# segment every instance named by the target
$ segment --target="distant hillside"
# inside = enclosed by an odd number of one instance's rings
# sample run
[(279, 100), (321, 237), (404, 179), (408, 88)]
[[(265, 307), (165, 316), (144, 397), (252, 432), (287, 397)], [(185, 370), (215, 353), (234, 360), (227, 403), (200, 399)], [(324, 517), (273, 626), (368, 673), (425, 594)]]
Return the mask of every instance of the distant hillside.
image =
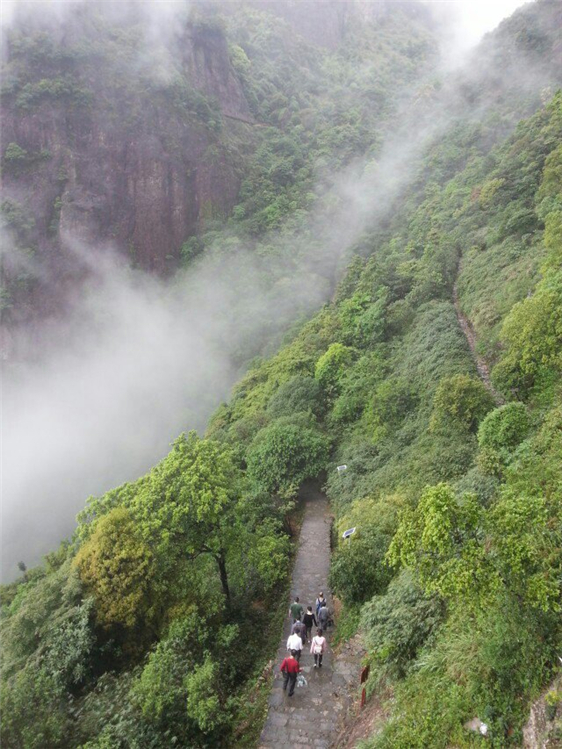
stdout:
[[(167, 22), (133, 10), (109, 11), (104, 4), (89, 3), (66, 11), (62, 19), (23, 16), (8, 33), (2, 92), (2, 129), (3, 217), (17, 250), (15, 259), (4, 268), (4, 322), (9, 323), (59, 311), (62, 297), (73, 290), (88, 268), (76, 245), (91, 259), (98, 247), (114, 246), (132, 265), (161, 274), (171, 272), (203, 250), (200, 234), (222, 228), (229, 217), (242, 224), (241, 238), (250, 245), (298, 209), (304, 215), (314, 197), (321, 169), (329, 173), (381, 142), (400, 95), (424, 76), (435, 57), (428, 21), (404, 11), (382, 6), (375, 19), (365, 19), (360, 4), (349, 3), (340, 20), (340, 3), (303, 8), (283, 3), (226, 4), (224, 14), (218, 6), (193, 6), (189, 17), (178, 14)], [(312, 25), (294, 32), (302, 12)], [(328, 44), (318, 46), (320, 34)]]

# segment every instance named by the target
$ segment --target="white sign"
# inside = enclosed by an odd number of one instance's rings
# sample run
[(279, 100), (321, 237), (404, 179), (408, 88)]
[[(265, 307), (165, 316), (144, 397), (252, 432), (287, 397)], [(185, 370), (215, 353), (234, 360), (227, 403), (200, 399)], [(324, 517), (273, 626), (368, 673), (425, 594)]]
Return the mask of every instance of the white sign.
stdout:
[(337, 469), (338, 473), (341, 473), (347, 470), (347, 465), (345, 464), (341, 464), (343, 465), (337, 466)]
[(353, 527), (353, 528), (346, 530), (343, 534), (343, 539), (347, 539), (348, 538), (355, 533), (356, 529), (356, 527)]

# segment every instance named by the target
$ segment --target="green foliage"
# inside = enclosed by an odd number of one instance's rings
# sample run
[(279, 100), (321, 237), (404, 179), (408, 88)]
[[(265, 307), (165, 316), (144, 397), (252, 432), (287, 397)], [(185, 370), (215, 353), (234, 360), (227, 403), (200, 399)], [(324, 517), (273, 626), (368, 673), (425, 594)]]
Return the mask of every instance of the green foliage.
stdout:
[[(474, 747), (485, 741), (464, 731), (463, 723), (477, 714), (491, 726), (490, 743), (500, 748), (518, 742), (527, 704), (549, 677), (560, 636), (562, 418), (560, 408), (562, 205), (560, 200), (562, 111), (560, 95), (508, 135), (510, 128), (533, 107), (534, 94), (516, 100), (503, 83), (481, 93), (473, 79), (462, 84), (472, 112), (486, 112), (481, 119), (459, 117), (428, 146), (392, 215), (359, 238), (351, 264), (331, 302), (309, 322), (294, 329), (277, 355), (255, 362), (211, 422), (208, 439), (180, 436), (165, 459), (142, 478), (89, 501), (72, 544), (2, 593), (3, 741), (18, 747), (81, 745), (90, 749), (236, 745), (232, 724), (243, 715), (255, 675), (247, 671), (264, 641), (277, 642), (275, 627), (263, 633), (263, 605), (281, 596), (291, 556), (283, 525), (301, 482), (321, 475), (331, 457), (348, 465), (346, 473), (328, 472), (338, 538), (344, 525), (359, 528), (350, 542), (336, 545), (330, 579), (350, 614), (343, 630), (351, 635), (360, 619), (375, 676), (370, 686), (391, 683), (394, 715), (371, 742), (372, 747)], [(364, 154), (375, 171), (383, 133), (394, 127), (404, 83), (415, 85), (432, 53), (424, 23), (402, 13), (389, 14), (381, 24), (349, 25), (338, 49), (313, 49), (268, 11), (244, 6), (221, 18), (201, 16), (189, 30), (199, 40), (228, 44), (232, 65), (259, 128), (223, 120), (217, 103), (195, 90), (183, 73), (162, 77), (158, 54), (141, 60), (142, 26), (124, 30), (97, 18), (98, 39), (60, 44), (48, 34), (13, 37), (4, 98), (25, 116), (46, 103), (74, 117), (85, 117), (97, 79), (104, 81), (104, 96), (95, 96), (103, 114), (136, 137), (154, 123), (143, 109), (146, 91), (162, 119), (195, 129), (210, 164), (232, 166), (242, 184), (228, 228), (213, 225), (181, 247), (187, 264), (202, 252), (217, 261), (249, 244), (258, 259), (254, 278), (282, 291), (295, 275), (304, 286), (336, 271), (325, 267), (317, 226), (332, 215), (334, 172)], [(505, 65), (517, 48), (535, 56), (553, 51), (547, 1), (502, 24), (494, 65)], [(506, 395), (522, 400), (492, 411), (491, 398), (474, 376), (474, 363), (456, 317), (451, 295), (458, 272), (457, 301), (476, 331), (478, 351), (492, 364), (494, 378)], [(26, 207), (6, 199), (2, 217), (22, 249), (32, 247), (36, 229)], [(12, 142), (3, 154), (3, 168), (21, 177), (37, 155)], [(166, 131), (161, 139), (167, 153), (176, 159), (183, 145)], [(413, 103), (423, 127), (424, 99), (437, 94), (429, 84)], [(29, 726), (29, 704), (33, 704), (33, 733)]]
[(525, 405), (519, 402), (513, 402), (500, 407), (489, 413), (481, 423), (478, 434), (478, 440), (480, 449), (479, 464), (486, 471), (492, 473), (498, 473), (507, 465), (515, 448), (526, 438), (531, 425), (528, 411)]
[(291, 415), (309, 410), (318, 416), (322, 411), (322, 392), (321, 385), (313, 378), (300, 375), (292, 378), (280, 386), (269, 401), (268, 410), (274, 418)]
[(6, 148), (4, 154), (4, 159), (6, 163), (10, 163), (15, 165), (22, 164), (26, 162), (28, 157), (28, 152), (20, 147), (17, 143), (11, 142)]
[(6, 147), (2, 161), (3, 169), (6, 171), (15, 175), (19, 175), (28, 167), (51, 158), (51, 152), (47, 149), (43, 149), (38, 152), (30, 152), (19, 146), (16, 142), (11, 142)]
[(519, 387), (523, 393), (529, 389), (546, 370), (552, 370), (558, 373), (562, 368), (562, 272), (550, 272), (539, 284), (534, 295), (516, 304), (505, 320), (502, 329), (502, 339), (507, 349), (506, 354), (494, 372), (495, 376), (504, 387), (511, 386)]
[[(8, 682), (3, 682), (1, 689), (2, 725), (2, 741), (4, 746), (25, 749), (41, 749), (48, 746), (54, 749), (66, 747), (70, 718), (68, 711), (68, 696), (58, 680), (44, 669), (30, 664), (20, 671)], [(32, 709), (32, 720), (30, 713)]]
[(388, 563), (414, 569), (427, 593), (437, 593), (445, 598), (465, 597), (471, 591), (481, 597), (487, 596), (492, 581), (481, 542), (482, 509), (474, 495), (466, 495), (459, 501), (450, 487), (444, 483), (424, 490), (416, 510), (406, 510), (388, 551)]
[(480, 426), (478, 434), (478, 440), (480, 448), (491, 448), (497, 450), (507, 449), (511, 451), (526, 438), (530, 428), (530, 420), (528, 410), (522, 402), (505, 404), (487, 415)]
[(86, 589), (94, 595), (96, 603), (96, 618), (102, 627), (111, 627), (117, 624), (130, 628), (141, 622), (147, 622), (148, 594), (152, 572), (152, 556), (148, 548), (144, 543), (132, 517), (125, 508), (116, 508), (100, 519), (91, 536), (79, 550), (74, 562)]
[(2, 215), (3, 221), (8, 227), (14, 230), (17, 236), (24, 240), (35, 226), (35, 221), (25, 210), (20, 204), (10, 200), (4, 200), (0, 206), (0, 211)]
[[(388, 548), (397, 524), (397, 509), (400, 504), (400, 497), (390, 497), (380, 501), (367, 500), (357, 501), (341, 519), (338, 524), (339, 543), (333, 555), (330, 573), (330, 585), (347, 605), (359, 604), (384, 591), (391, 577), (391, 572), (384, 562)], [(341, 531), (350, 527), (356, 527), (357, 531), (349, 541), (341, 541)]]
[(480, 380), (475, 380), (465, 375), (455, 375), (444, 379), (438, 385), (433, 401), (433, 407), (430, 424), (432, 430), (455, 428), (475, 433), (479, 424), (484, 417), (494, 406), (494, 399)]
[(54, 78), (45, 78), (33, 83), (26, 83), (17, 94), (15, 102), (17, 108), (24, 111), (28, 111), (46, 101), (62, 102), (66, 104), (81, 107), (87, 107), (91, 105), (93, 100), (93, 95), (91, 91), (81, 87), (71, 75), (67, 75)]
[(329, 443), (326, 437), (318, 431), (308, 428), (301, 428), (295, 425), (275, 422), (259, 432), (249, 450), (247, 458), (248, 476), (264, 491), (281, 493), (288, 496), (294, 495), (302, 482), (308, 478), (315, 478), (324, 468), (328, 459)]
[(186, 676), (187, 698), (187, 714), (197, 725), (202, 732), (208, 734), (213, 732), (229, 721), (230, 718), (216, 691), (220, 688), (220, 681), (217, 666), (208, 656), (203, 663)]
[(353, 350), (340, 343), (334, 343), (328, 349), (318, 360), (315, 367), (315, 377), (328, 399), (333, 399), (339, 394), (341, 387), (341, 382), (353, 360), (354, 355)]
[(363, 607), (361, 615), (361, 627), (364, 632), (367, 646), (373, 654), (374, 662), (384, 673), (402, 678), (411, 666), (421, 648), (430, 646), (434, 640), (437, 632), (445, 617), (445, 608), (443, 603), (437, 596), (427, 597), (417, 584), (411, 573), (404, 571), (393, 579), (384, 595), (377, 595)]

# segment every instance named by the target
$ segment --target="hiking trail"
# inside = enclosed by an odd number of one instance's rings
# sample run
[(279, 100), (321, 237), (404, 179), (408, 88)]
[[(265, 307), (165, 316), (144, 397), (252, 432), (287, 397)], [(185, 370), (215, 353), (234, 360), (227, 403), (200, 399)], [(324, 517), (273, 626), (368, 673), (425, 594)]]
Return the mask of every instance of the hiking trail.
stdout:
[(478, 373), (483, 383), (493, 397), (498, 406), (504, 403), (502, 396), (496, 391), (491, 381), (490, 373), (488, 365), (484, 358), (478, 354), (476, 346), (477, 342), (475, 333), (469, 320), (466, 315), (462, 312), (458, 295), (458, 278), (462, 269), (460, 262), (459, 267), (453, 290), (453, 301), (458, 321), (467, 341), (476, 365)]
[(305, 511), (292, 578), (291, 601), (287, 600), (287, 610), (282, 637), (274, 667), (274, 678), (270, 696), (268, 713), (259, 744), (260, 749), (276, 749), (299, 746), (325, 749), (334, 746), (346, 715), (358, 693), (361, 655), (355, 648), (345, 644), (335, 656), (332, 645), (334, 627), (330, 627), (327, 633), (328, 648), (321, 668), (315, 669), (309, 642), (304, 648), (300, 664), (308, 685), (301, 688), (297, 687), (292, 698), (282, 689), (283, 680), (279, 669), (286, 652), (286, 643), (292, 625), (287, 614), (290, 602), (298, 595), (305, 610), (309, 604), (314, 608), (319, 591), (323, 591), (333, 611), (333, 602), (328, 586), (328, 576), (330, 561), (330, 532), (332, 520), (326, 496), (317, 490), (307, 490), (305, 497)]

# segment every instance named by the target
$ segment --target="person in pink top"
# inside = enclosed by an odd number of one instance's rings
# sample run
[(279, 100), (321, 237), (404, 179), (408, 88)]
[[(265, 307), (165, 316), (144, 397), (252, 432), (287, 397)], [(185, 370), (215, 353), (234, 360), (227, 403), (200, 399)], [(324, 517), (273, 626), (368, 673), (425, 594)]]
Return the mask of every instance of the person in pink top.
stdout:
[(323, 655), (326, 649), (326, 639), (323, 635), (323, 631), (319, 628), (316, 635), (312, 640), (311, 645), (310, 652), (314, 657), (314, 667), (322, 668), (322, 661)]

